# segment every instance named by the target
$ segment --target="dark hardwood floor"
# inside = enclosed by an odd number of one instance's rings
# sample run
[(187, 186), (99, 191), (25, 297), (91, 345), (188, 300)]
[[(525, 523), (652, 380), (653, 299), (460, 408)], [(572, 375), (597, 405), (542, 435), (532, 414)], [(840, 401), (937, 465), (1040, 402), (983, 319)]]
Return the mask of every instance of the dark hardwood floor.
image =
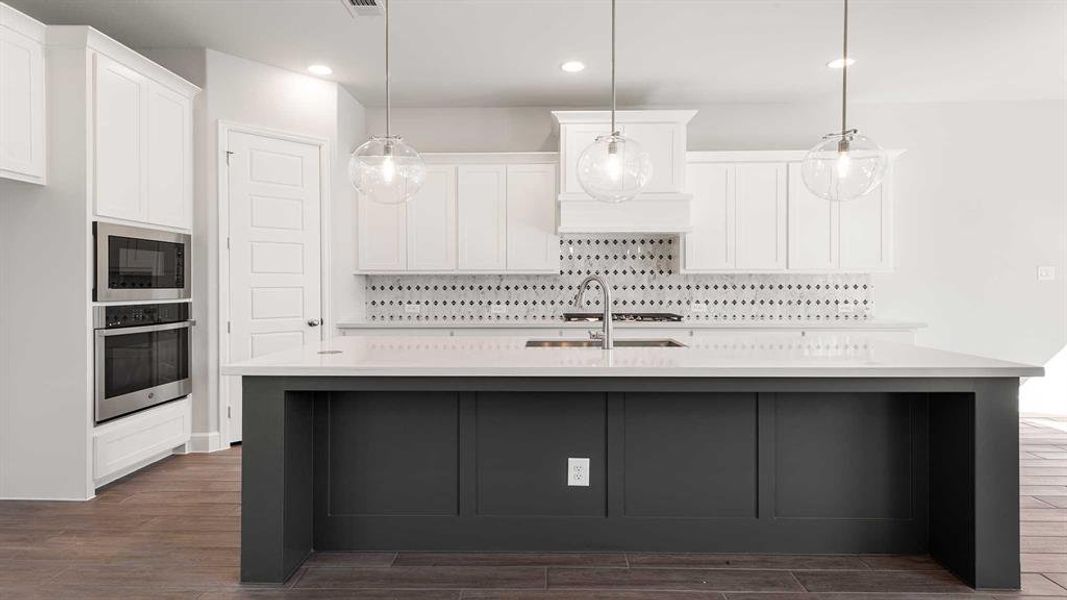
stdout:
[(314, 555), (285, 588), (241, 586), (238, 582), (239, 542), (240, 448), (214, 454), (176, 456), (112, 485), (88, 503), (0, 502), (0, 598), (157, 599), (235, 600), (240, 599), (504, 600), (955, 600), (965, 598), (1067, 598), (1067, 421), (1024, 417), (1021, 426), (1023, 591), (975, 594), (927, 557), (871, 556), (801, 556), (617, 554), (528, 554), (342, 553)]

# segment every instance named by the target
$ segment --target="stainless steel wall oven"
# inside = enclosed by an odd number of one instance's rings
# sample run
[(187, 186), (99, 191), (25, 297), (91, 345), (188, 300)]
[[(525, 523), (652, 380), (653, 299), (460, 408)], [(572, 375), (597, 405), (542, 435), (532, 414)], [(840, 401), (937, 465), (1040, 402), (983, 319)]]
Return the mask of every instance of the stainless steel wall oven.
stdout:
[(95, 349), (95, 419), (98, 423), (183, 397), (191, 392), (190, 365), (191, 328), (194, 323), (190, 318), (190, 302), (100, 306), (94, 307)]

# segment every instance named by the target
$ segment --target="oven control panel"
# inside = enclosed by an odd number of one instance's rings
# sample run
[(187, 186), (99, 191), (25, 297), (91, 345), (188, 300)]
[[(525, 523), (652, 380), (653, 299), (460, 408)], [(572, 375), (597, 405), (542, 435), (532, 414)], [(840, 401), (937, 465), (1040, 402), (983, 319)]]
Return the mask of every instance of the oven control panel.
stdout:
[(97, 307), (95, 328), (99, 329), (108, 329), (126, 327), (135, 327), (188, 321), (190, 317), (190, 302), (185, 302), (142, 304)]

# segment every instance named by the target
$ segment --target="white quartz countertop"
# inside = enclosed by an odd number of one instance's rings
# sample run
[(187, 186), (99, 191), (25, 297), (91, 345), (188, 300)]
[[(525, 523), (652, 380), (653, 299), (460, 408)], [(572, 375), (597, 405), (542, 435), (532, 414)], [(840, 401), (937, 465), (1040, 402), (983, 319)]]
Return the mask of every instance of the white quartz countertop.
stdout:
[[(815, 321), (716, 321), (686, 320), (678, 322), (614, 322), (615, 329), (667, 329), (752, 330), (846, 330), (885, 331), (904, 331), (926, 328), (926, 323), (872, 319), (867, 320)], [(600, 321), (565, 322), (557, 320), (531, 321), (345, 321), (335, 325), (341, 329), (368, 329), (381, 330), (400, 329), (404, 330), (421, 329), (431, 330), (448, 329), (591, 329), (602, 327)]]
[[(825, 334), (806, 337), (732, 334), (724, 333), (695, 340), (686, 337), (684, 348), (618, 348), (608, 351), (597, 348), (525, 348), (528, 337), (474, 336), (344, 336), (222, 367), (223, 375), (274, 376), (294, 376), (525, 377), (826, 377), (841, 378), (874, 377), (949, 378), (1041, 376), (1043, 368), (904, 344), (868, 339), (861, 335)], [(640, 336), (620, 332), (619, 338)]]

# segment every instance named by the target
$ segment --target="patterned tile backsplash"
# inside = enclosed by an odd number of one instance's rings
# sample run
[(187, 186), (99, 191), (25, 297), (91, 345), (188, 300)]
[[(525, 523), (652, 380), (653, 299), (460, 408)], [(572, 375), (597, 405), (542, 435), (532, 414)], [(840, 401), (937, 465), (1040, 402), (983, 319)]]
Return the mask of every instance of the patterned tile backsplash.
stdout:
[[(559, 275), (431, 275), (367, 276), (366, 312), (368, 320), (378, 322), (513, 322), (562, 320), (562, 313), (574, 311), (573, 302), (579, 283), (590, 274), (602, 275), (613, 288), (613, 310), (625, 312), (672, 312), (697, 321), (739, 322), (746, 321), (816, 322), (871, 319), (873, 307), (872, 287), (868, 274), (682, 274), (678, 272), (680, 247), (675, 236), (581, 236), (566, 236), (560, 243), (561, 266)], [(600, 311), (601, 295), (595, 283), (587, 292), (582, 305), (584, 311)]]

